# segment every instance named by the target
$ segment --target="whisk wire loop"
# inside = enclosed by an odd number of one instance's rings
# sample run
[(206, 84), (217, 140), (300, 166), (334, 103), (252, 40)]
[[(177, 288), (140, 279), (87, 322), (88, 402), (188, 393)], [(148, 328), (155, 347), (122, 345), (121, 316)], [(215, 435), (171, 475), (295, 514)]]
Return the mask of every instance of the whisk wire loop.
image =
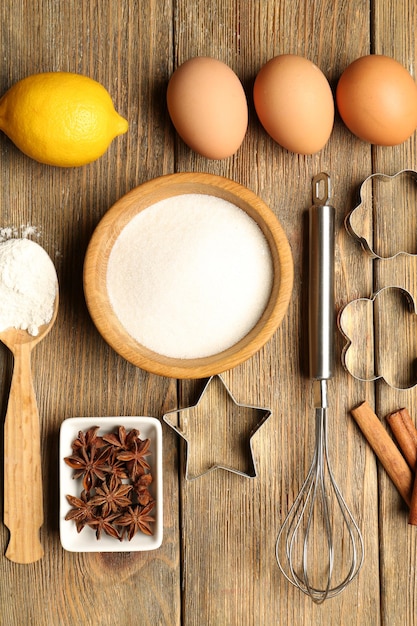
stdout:
[[(314, 454), (307, 476), (293, 505), (289, 511), (279, 532), (276, 544), (276, 557), (280, 570), (288, 581), (319, 604), (341, 593), (359, 572), (364, 558), (364, 546), (361, 533), (336, 483), (329, 461), (327, 439), (327, 409), (316, 409), (316, 442)], [(334, 584), (335, 562), (334, 531), (332, 527), (329, 506), (330, 495), (326, 482), (326, 476), (335, 496), (349, 540), (351, 561), (346, 574), (339, 583)], [(319, 513), (325, 539), (323, 543), (327, 550), (324, 569), (320, 574), (320, 584), (313, 583), (314, 568), (310, 568), (309, 549), (314, 543), (314, 524)], [(301, 557), (298, 558), (299, 535), (303, 530), (304, 534), (301, 544)], [(286, 565), (281, 557), (282, 551), (285, 555)]]

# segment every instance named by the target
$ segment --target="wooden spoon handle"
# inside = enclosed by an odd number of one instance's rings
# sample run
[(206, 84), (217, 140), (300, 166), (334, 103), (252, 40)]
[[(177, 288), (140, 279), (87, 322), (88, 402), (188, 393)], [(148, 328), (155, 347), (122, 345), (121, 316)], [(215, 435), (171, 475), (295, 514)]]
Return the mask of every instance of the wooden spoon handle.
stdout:
[(14, 367), (5, 421), (4, 442), (5, 451), (4, 460), (4, 521), (10, 532), (10, 538), (5, 556), (16, 563), (31, 563), (43, 557), (43, 550), (39, 537), (39, 530), (43, 522), (43, 509), (39, 414), (32, 380), (31, 363), (31, 345), (23, 343), (14, 347)]

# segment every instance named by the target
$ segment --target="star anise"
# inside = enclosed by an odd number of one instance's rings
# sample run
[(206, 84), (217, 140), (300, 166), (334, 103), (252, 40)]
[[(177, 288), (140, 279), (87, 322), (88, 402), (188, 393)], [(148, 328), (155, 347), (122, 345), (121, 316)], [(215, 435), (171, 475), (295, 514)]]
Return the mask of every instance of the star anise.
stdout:
[(95, 506), (102, 507), (101, 511), (104, 516), (111, 512), (115, 513), (122, 509), (128, 507), (131, 503), (131, 499), (127, 496), (132, 489), (132, 485), (117, 485), (113, 488), (109, 488), (107, 484), (103, 482), (101, 487), (96, 487), (96, 494), (91, 499), (91, 504)]
[(127, 511), (117, 519), (117, 525), (124, 527), (128, 537), (129, 542), (139, 530), (148, 535), (154, 534), (149, 524), (155, 521), (153, 517), (149, 515), (150, 511), (154, 508), (155, 502), (153, 501), (144, 507), (140, 505), (129, 506)]
[(87, 522), (89, 520), (94, 517), (96, 510), (95, 508), (85, 491), (84, 489), (79, 498), (69, 495), (65, 496), (73, 508), (66, 514), (65, 519), (68, 520), (74, 520), (76, 524), (77, 532), (80, 532)]
[(78, 437), (73, 441), (72, 446), (73, 452), (75, 453), (79, 452), (81, 448), (90, 449), (93, 445), (97, 448), (102, 448), (105, 444), (102, 437), (97, 437), (98, 426), (92, 426), (86, 432), (80, 431), (79, 430)]
[(121, 540), (121, 536), (118, 531), (114, 524), (115, 520), (119, 514), (118, 513), (114, 513), (110, 514), (97, 516), (87, 521), (87, 525), (96, 530), (96, 538), (100, 539), (103, 531), (107, 534), (117, 539)]
[(145, 469), (151, 469), (144, 457), (150, 454), (149, 450), (150, 444), (150, 439), (141, 440), (139, 439), (135, 439), (132, 448), (117, 455), (117, 459), (127, 462), (127, 466), (129, 474), (133, 482), (134, 482), (143, 474)]
[(152, 476), (149, 472), (139, 477), (133, 486), (135, 492), (137, 496), (138, 503), (145, 507), (153, 498), (148, 488), (152, 481)]
[(115, 448), (119, 450), (128, 450), (132, 444), (135, 438), (139, 437), (139, 431), (136, 429), (132, 429), (128, 434), (124, 426), (119, 426), (117, 430), (117, 434), (111, 433), (103, 435), (102, 439), (106, 442), (110, 444)]
[(108, 481), (110, 488), (114, 488), (116, 486), (121, 484), (123, 479), (129, 478), (126, 471), (124, 463), (118, 460), (114, 461), (112, 455), (109, 459), (109, 464)]
[[(152, 479), (149, 465), (145, 458), (149, 455), (150, 439), (141, 440), (139, 430), (133, 429), (128, 432), (120, 425), (114, 432), (98, 437), (98, 427), (94, 426), (84, 432), (80, 431), (77, 438), (72, 442), (72, 455), (63, 459), (74, 471), (73, 478), (82, 478), (83, 490), (79, 498), (72, 496), (66, 496), (73, 508), (66, 514), (66, 519), (74, 521), (78, 532), (87, 525), (94, 529), (98, 540), (104, 533), (121, 540), (126, 536), (130, 539), (140, 530), (146, 534), (152, 534), (150, 523), (156, 521), (149, 514), (155, 504), (149, 489)], [(127, 479), (131, 481), (126, 485)]]
[(84, 491), (89, 492), (96, 482), (97, 478), (101, 481), (105, 479), (105, 475), (109, 470), (109, 466), (107, 463), (110, 452), (109, 448), (101, 449), (97, 449), (93, 444), (89, 451), (85, 447), (81, 447), (78, 454), (74, 454), (63, 459), (69, 466), (75, 470), (73, 477), (76, 478), (82, 477)]

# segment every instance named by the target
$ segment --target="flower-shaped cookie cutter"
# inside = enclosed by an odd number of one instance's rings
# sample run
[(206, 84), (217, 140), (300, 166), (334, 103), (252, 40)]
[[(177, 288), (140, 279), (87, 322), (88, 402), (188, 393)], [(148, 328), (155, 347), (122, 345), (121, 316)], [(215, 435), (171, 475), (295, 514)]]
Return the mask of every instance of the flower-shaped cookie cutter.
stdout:
[[(417, 258), (417, 241), (415, 224), (417, 223), (417, 171), (409, 169), (404, 169), (392, 175), (377, 173), (368, 176), (362, 183), (359, 190), (360, 202), (347, 216), (345, 220), (345, 226), (349, 233), (361, 243), (363, 249), (374, 259), (387, 260), (392, 259), (402, 254)], [(396, 232), (396, 241), (393, 242), (392, 232)], [(397, 224), (402, 224), (399, 232)]]
[[(400, 287), (383, 287), (370, 298), (359, 298), (348, 303), (339, 313), (338, 325), (347, 342), (342, 351), (342, 362), (345, 369), (356, 379), (363, 382), (371, 382), (382, 379), (391, 387), (398, 390), (412, 389), (417, 383), (417, 317), (414, 299), (408, 291)], [(395, 318), (395, 326), (391, 323)]]
[[(221, 469), (250, 478), (255, 478), (257, 474), (255, 461), (253, 456), (252, 437), (272, 414), (269, 409), (238, 403), (221, 377), (218, 373), (206, 380), (196, 405), (170, 411), (163, 415), (163, 421), (185, 440), (186, 445), (185, 476), (186, 480), (192, 480), (217, 469)], [(204, 424), (205, 432), (204, 442), (200, 441), (197, 427), (199, 422)], [(221, 415), (221, 408), (225, 409)]]
[(417, 171), (405, 169), (393, 175), (378, 173), (368, 176), (359, 187), (360, 202), (347, 216), (345, 222), (346, 229), (361, 245), (363, 249), (372, 260), (379, 264), (378, 289), (370, 298), (359, 298), (348, 303), (339, 314), (338, 325), (347, 342), (342, 352), (342, 362), (346, 370), (356, 379), (369, 382), (382, 379), (390, 386), (396, 389), (409, 389), (417, 384), (416, 368), (417, 354), (417, 204)]

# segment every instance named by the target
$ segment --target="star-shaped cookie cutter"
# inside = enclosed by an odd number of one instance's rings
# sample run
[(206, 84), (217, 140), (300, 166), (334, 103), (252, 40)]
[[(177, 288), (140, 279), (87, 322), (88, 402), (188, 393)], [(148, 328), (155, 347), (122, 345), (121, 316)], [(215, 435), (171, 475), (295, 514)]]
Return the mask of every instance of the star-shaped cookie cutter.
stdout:
[[(257, 474), (255, 461), (253, 456), (252, 441), (253, 436), (271, 415), (271, 410), (264, 408), (238, 403), (221, 376), (217, 374), (207, 379), (196, 403), (192, 406), (170, 411), (163, 415), (163, 421), (182, 437), (186, 444), (185, 475), (186, 480), (193, 480), (217, 469), (221, 469), (250, 478), (255, 478)], [(227, 456), (233, 449), (233, 453), (236, 457), (236, 440), (232, 442), (231, 439), (237, 437), (240, 448), (245, 448), (250, 458), (245, 471), (237, 466), (240, 461), (235, 459), (229, 462), (217, 459), (216, 455), (206, 460), (202, 457), (199, 464), (194, 461), (196, 471), (190, 473), (190, 452), (197, 458), (198, 448), (198, 443), (193, 432), (193, 426), (202, 419), (213, 437), (208, 451), (206, 447), (203, 451), (214, 452), (216, 442)], [(216, 386), (222, 395), (225, 402), (226, 419), (216, 420), (212, 417), (213, 412), (210, 406), (210, 401), (207, 393)], [(245, 430), (238, 432), (239, 418), (244, 422)], [(227, 418), (233, 412), (233, 421)], [(216, 413), (222, 410), (216, 407)], [(212, 441), (217, 437), (218, 441)]]

